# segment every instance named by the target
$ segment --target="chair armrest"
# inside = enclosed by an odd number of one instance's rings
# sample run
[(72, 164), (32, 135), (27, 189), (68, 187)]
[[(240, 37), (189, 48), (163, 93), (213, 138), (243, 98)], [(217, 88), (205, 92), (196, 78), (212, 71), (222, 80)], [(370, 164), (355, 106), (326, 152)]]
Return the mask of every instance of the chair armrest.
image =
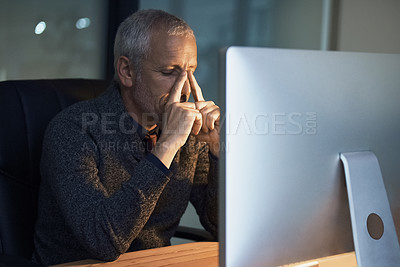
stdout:
[(217, 241), (210, 233), (203, 229), (194, 228), (190, 227), (182, 226), (178, 226), (177, 230), (174, 235), (174, 237), (192, 240), (195, 241)]

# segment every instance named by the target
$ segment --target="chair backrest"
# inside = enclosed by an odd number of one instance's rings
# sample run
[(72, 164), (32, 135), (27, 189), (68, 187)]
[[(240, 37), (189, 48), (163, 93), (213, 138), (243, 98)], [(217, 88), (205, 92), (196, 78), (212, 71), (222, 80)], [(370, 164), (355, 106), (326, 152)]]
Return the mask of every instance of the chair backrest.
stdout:
[(92, 98), (102, 93), (109, 85), (109, 81), (81, 79), (55, 79), (51, 80), (31, 80), (9, 81), (0, 82), (0, 254), (14, 255), (30, 259), (33, 251), (33, 238), (34, 224), (36, 220), (38, 188), (40, 181), (39, 165), (41, 156), (43, 134), (50, 120), (61, 110), (78, 101)]

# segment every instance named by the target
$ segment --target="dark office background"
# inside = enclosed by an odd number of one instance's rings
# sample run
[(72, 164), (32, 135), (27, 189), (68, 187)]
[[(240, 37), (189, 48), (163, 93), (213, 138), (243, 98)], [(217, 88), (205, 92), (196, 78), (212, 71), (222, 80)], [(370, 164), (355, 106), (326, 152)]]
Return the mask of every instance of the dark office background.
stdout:
[[(192, 26), (197, 37), (199, 66), (195, 74), (204, 92), (206, 98), (218, 102), (218, 54), (221, 47), (233, 45), (260, 46), (285, 48), (400, 53), (400, 1), (396, 0), (220, 0), (87, 0), (83, 1), (79, 0), (0, 0), (0, 80), (55, 78), (83, 78), (110, 79), (112, 75), (112, 53), (113, 39), (119, 23), (132, 12), (138, 9), (156, 8), (165, 10), (183, 18)], [(182, 223), (192, 226), (199, 226), (191, 206)]]
[(112, 77), (112, 54), (113, 38), (119, 23), (132, 12), (138, 9), (156, 8), (165, 10), (183, 18), (192, 26), (197, 37), (199, 66), (196, 75), (208, 98), (218, 101), (218, 52), (221, 47), (232, 45), (261, 46), (306, 49), (332, 49), (352, 51), (385, 52), (400, 52), (400, 37), (398, 31), (399, 26), (400, 2), (396, 0), (268, 0), (141, 0), (71, 0), (67, 1), (55, 0), (0, 0), (0, 80), (50, 78), (95, 78), (108, 79)]

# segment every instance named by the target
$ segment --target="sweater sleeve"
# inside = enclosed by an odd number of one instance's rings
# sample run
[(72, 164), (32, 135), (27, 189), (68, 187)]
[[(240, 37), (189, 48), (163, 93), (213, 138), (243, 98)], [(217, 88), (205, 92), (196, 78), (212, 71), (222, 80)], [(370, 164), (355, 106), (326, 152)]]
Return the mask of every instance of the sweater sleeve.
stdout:
[(196, 168), (193, 187), (191, 193), (191, 197), (190, 199), (198, 214), (202, 225), (209, 232), (217, 239), (218, 235), (218, 159), (210, 154), (207, 145), (203, 143), (202, 148), (201, 146)]
[[(154, 209), (159, 197), (169, 180), (169, 176), (146, 158), (140, 160), (130, 173), (130, 177), (116, 190), (112, 193), (108, 192), (99, 176), (98, 166), (100, 161), (98, 147), (90, 134), (83, 132), (79, 126), (69, 121), (59, 121), (51, 123), (46, 132), (44, 141), (41, 168), (43, 178), (48, 183), (66, 222), (77, 239), (93, 257), (102, 260), (115, 260), (118, 256), (126, 251), (145, 225)], [(117, 160), (113, 167), (116, 172), (109, 172), (105, 175), (117, 175), (121, 173)]]

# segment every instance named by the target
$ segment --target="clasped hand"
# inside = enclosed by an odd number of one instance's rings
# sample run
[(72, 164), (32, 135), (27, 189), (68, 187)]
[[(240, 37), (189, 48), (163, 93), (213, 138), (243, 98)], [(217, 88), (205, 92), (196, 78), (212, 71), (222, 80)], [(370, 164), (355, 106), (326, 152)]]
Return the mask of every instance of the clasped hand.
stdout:
[[(191, 71), (182, 71), (171, 89), (168, 100), (165, 104), (164, 109), (164, 114), (161, 127), (162, 134), (159, 140), (160, 145), (166, 146), (176, 152), (180, 147), (184, 145), (189, 135), (194, 135), (198, 140), (207, 142), (210, 148), (210, 152), (218, 157), (219, 147), (219, 134), (220, 108), (211, 101), (205, 101), (200, 87)], [(188, 79), (195, 102), (181, 102), (182, 89)]]

